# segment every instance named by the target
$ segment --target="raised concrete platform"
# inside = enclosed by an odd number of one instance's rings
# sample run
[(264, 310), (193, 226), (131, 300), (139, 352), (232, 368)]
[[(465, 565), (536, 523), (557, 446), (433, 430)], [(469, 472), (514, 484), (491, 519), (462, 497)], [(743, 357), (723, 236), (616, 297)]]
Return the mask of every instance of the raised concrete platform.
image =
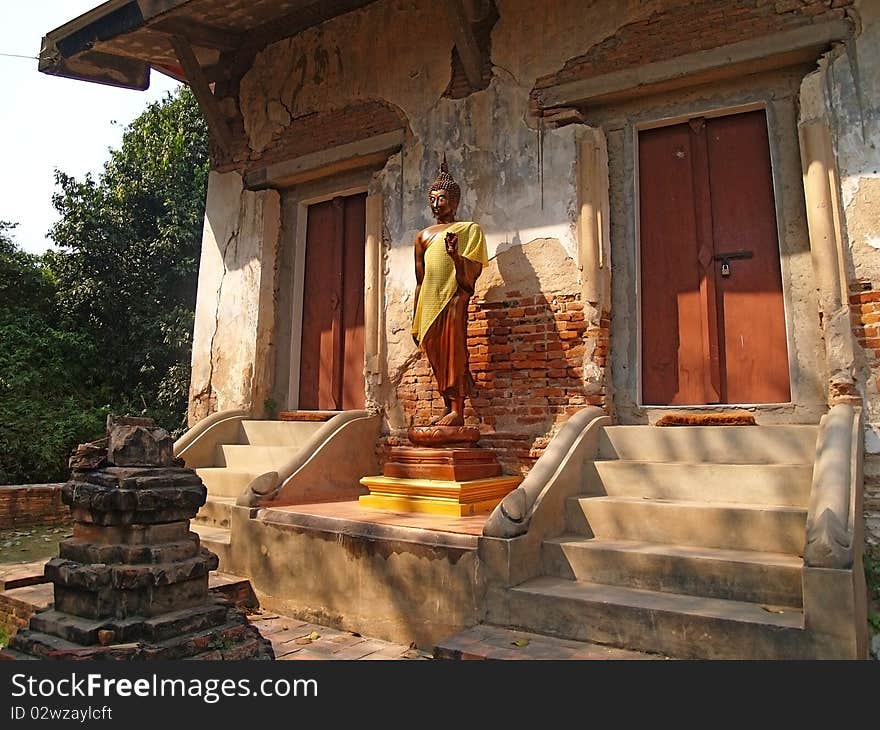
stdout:
[[(480, 534), (489, 515), (448, 516), (426, 515), (401, 511), (378, 511), (364, 507), (357, 501), (304, 504), (259, 510), (259, 518), (307, 527), (338, 529), (344, 528), (359, 534), (378, 537), (407, 537), (411, 539), (422, 539), (428, 542), (443, 540), (469, 547), (476, 547), (476, 539)], [(460, 541), (455, 536), (466, 536), (474, 537)], [(406, 530), (427, 531), (423, 535)], [(401, 532), (394, 528), (407, 528)], [(443, 533), (449, 533), (444, 539)]]
[(49, 579), (45, 577), (43, 570), (46, 560), (39, 560), (26, 563), (21, 563), (0, 565), (0, 592), (22, 587), (49, 582)]
[(437, 640), (477, 624), (481, 608), (480, 585), (477, 568), (477, 543), (488, 514), (456, 517), (366, 509), (355, 501), (262, 508), (253, 512), (245, 507), (232, 507), (230, 563), (226, 569), (249, 577), (264, 609), (313, 623), (368, 635), (390, 642), (431, 650)]

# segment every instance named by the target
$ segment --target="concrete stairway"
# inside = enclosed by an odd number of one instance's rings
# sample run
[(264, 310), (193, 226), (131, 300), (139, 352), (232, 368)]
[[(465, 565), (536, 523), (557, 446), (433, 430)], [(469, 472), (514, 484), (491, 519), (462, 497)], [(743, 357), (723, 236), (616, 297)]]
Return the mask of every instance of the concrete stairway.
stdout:
[(804, 626), (802, 576), (806, 516), (817, 437), (816, 426), (754, 426), (690, 427), (606, 426), (600, 436), (597, 461), (586, 463), (583, 495), (569, 499), (566, 508), (566, 534), (543, 541), (540, 575), (510, 589), (510, 624), (540, 633), (684, 658), (796, 658), (814, 655)]
[(244, 420), (240, 423), (234, 442), (217, 445), (213, 466), (195, 469), (208, 489), (208, 499), (191, 526), (198, 532), (204, 545), (220, 557), (220, 570), (228, 565), (231, 545), (230, 514), (237, 498), (252, 480), (264, 473), (276, 470), (295, 456), (314, 433), (324, 425), (324, 421), (292, 421)]

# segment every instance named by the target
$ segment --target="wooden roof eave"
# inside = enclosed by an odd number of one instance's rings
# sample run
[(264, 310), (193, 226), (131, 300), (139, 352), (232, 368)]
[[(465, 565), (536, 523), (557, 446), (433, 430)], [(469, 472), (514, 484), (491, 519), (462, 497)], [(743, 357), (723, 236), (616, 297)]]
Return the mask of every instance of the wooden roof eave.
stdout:
[[(151, 67), (179, 78), (183, 65), (177, 55), (181, 38), (191, 47), (210, 79), (218, 71), (207, 67), (215, 65), (218, 53), (253, 55), (264, 47), (334, 17), (369, 4), (375, 0), (297, 0), (291, 1), (260, 0), (250, 3), (233, 0), (110, 0), (48, 33), (43, 39), (39, 60), (39, 71), (46, 73), (136, 89), (146, 89)], [(259, 5), (260, 14), (243, 13), (242, 8), (251, 10)]]

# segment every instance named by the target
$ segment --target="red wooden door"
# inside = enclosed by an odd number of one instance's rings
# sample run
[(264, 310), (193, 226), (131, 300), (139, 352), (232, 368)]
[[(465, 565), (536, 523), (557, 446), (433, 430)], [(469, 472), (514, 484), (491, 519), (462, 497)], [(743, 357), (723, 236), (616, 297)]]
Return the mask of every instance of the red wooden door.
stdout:
[(308, 207), (300, 369), (299, 409), (346, 410), (363, 408), (365, 402), (364, 369), (364, 291), (365, 193), (332, 200)]
[(790, 396), (787, 347), (777, 230), (765, 113), (761, 110), (709, 119), (696, 118), (684, 123), (640, 132), (639, 139), (641, 308), (642, 322), (642, 402), (648, 405), (789, 402)]

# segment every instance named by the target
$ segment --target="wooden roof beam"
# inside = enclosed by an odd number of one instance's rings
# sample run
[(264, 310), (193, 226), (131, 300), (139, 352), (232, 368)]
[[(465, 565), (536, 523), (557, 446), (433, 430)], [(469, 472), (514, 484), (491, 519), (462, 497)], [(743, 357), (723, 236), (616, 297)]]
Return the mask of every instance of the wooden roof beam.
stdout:
[(203, 113), (211, 135), (218, 144), (225, 152), (229, 153), (232, 145), (232, 134), (209, 84), (207, 78), (196, 57), (188, 40), (181, 36), (171, 35), (170, 41), (174, 49), (181, 67), (184, 71), (189, 85)]
[(149, 26), (151, 30), (174, 36), (179, 36), (188, 40), (191, 45), (223, 51), (232, 51), (238, 49), (242, 44), (244, 34), (240, 32), (218, 27), (181, 18), (168, 18), (157, 22)]
[(296, 35), (329, 19), (366, 6), (376, 0), (335, 0), (332, 12), (329, 16), (324, 8), (327, 0), (294, 0), (292, 5), (293, 9), (280, 16), (255, 27), (249, 30), (245, 39), (245, 45), (253, 49), (260, 49), (280, 40)]
[(448, 0), (445, 4), (448, 12), (458, 53), (467, 79), (472, 89), (478, 89), (482, 83), (482, 58), (475, 34), (462, 0)]

